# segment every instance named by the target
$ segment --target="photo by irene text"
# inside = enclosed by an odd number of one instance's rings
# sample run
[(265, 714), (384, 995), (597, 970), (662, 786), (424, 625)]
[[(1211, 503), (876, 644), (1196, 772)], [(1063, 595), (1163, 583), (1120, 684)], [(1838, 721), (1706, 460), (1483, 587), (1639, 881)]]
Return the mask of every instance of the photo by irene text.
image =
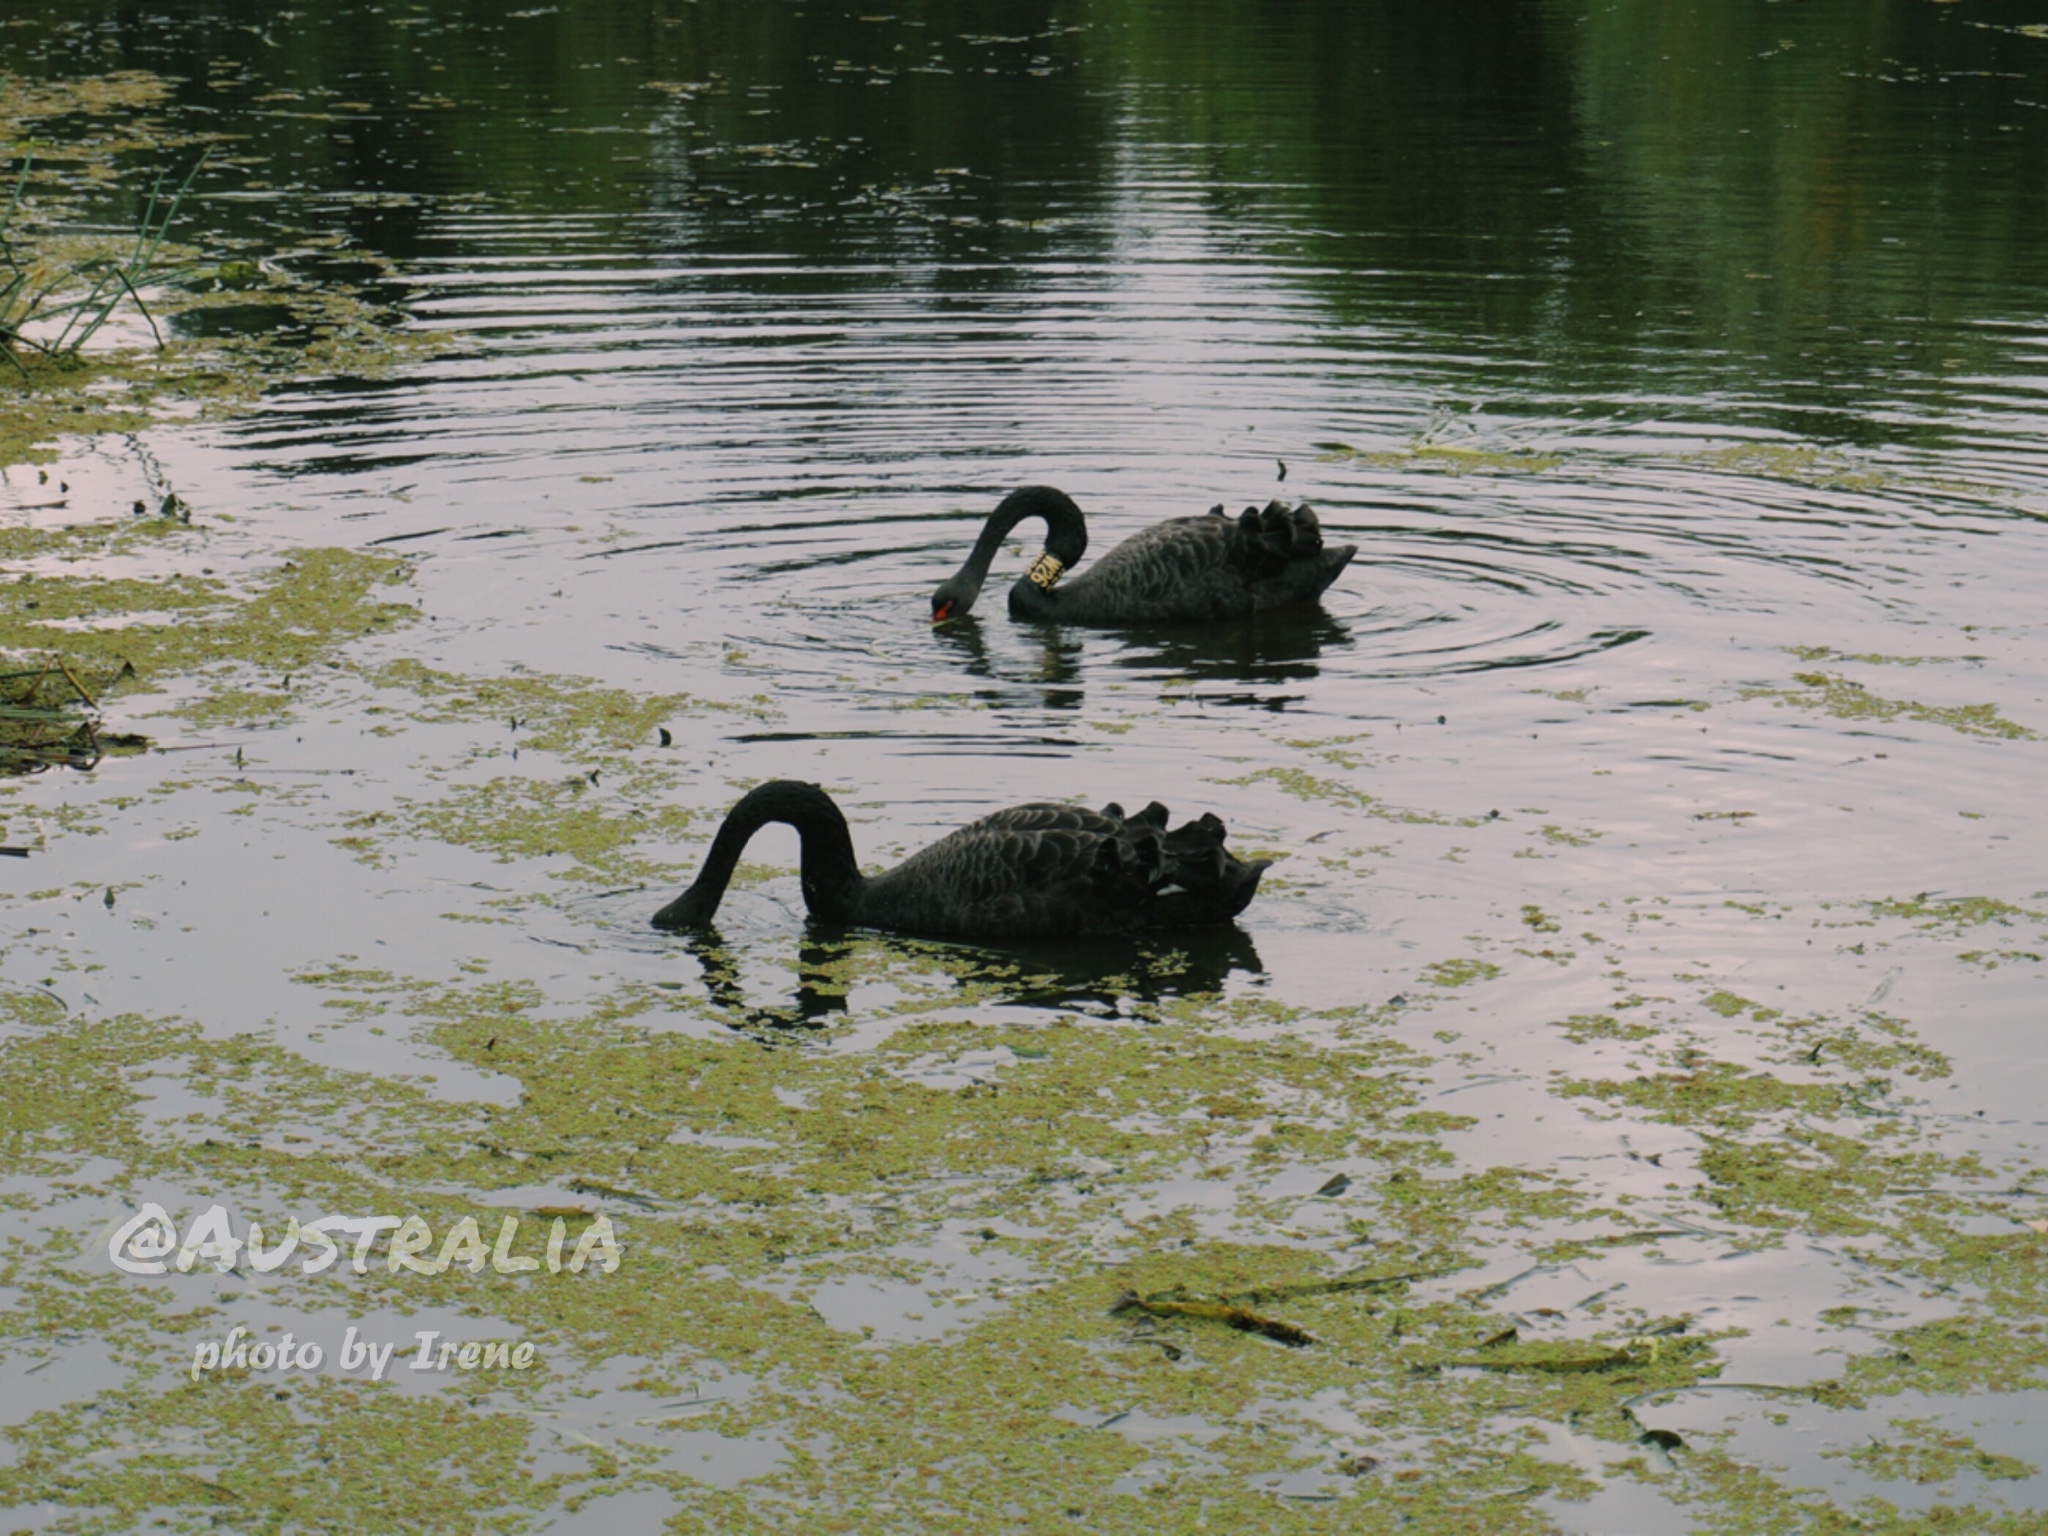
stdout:
[(196, 1382), (206, 1375), (316, 1373), (330, 1363), (343, 1374), (366, 1374), (372, 1381), (383, 1381), (397, 1356), (400, 1369), (436, 1373), (526, 1371), (537, 1363), (537, 1347), (529, 1341), (444, 1339), (440, 1330), (418, 1330), (404, 1343), (405, 1355), (399, 1356), (399, 1340), (374, 1341), (365, 1337), (360, 1327), (348, 1326), (334, 1351), (288, 1330), (275, 1342), (255, 1340), (247, 1327), (237, 1325), (221, 1339), (198, 1342), (188, 1374)]

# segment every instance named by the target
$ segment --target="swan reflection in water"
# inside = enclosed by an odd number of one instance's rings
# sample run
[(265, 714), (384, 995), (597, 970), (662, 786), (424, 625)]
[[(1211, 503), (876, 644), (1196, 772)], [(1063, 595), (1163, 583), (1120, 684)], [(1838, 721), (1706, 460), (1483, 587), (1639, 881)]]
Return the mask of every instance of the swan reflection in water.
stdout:
[[(1348, 626), (1318, 607), (1286, 609), (1223, 626), (1137, 625), (1118, 632), (1119, 649), (1105, 664), (1121, 670), (1188, 678), (1196, 682), (1234, 682), (1254, 687), (1304, 683), (1320, 675), (1323, 651), (1346, 648), (1354, 638)], [(991, 648), (990, 636), (978, 615), (967, 614), (931, 627), (933, 641), (956, 658), (964, 674), (1019, 689), (1043, 690), (1041, 702), (1048, 708), (1073, 709), (1082, 703), (1086, 633), (1055, 622), (1031, 625), (1017, 638), (1003, 637), (1003, 650), (1014, 653), (1021, 639), (1023, 655), (1003, 655)], [(993, 702), (1004, 704), (1018, 701), (997, 697)]]
[(931, 634), (942, 649), (955, 655), (966, 675), (1015, 686), (1045, 689), (1042, 701), (1047, 708), (1075, 708), (1082, 700), (1082, 690), (1077, 685), (1081, 677), (1085, 645), (1080, 635), (1056, 624), (1039, 625), (1025, 642), (1028, 651), (1020, 663), (1010, 663), (991, 652), (988, 635), (979, 616), (965, 613), (931, 627)]
[(685, 946), (699, 963), (708, 999), (733, 1031), (772, 1038), (795, 1031), (824, 1029), (848, 1015), (847, 985), (853, 977), (886, 977), (892, 959), (926, 967), (935, 962), (963, 984), (992, 986), (994, 994), (978, 1000), (989, 1006), (1032, 1008), (1110, 1018), (1123, 1016), (1128, 1005), (1222, 991), (1233, 972), (1262, 978), (1266, 971), (1250, 935), (1234, 923), (1162, 936), (1098, 938), (966, 946), (842, 928), (814, 921), (808, 924), (796, 954), (795, 985), (789, 1003), (749, 1001), (738, 960), (714, 927), (706, 926), (685, 936)]
[(1273, 684), (1312, 680), (1319, 675), (1322, 651), (1347, 646), (1353, 637), (1346, 624), (1318, 608), (1296, 608), (1262, 615), (1240, 624), (1190, 628), (1161, 626), (1134, 627), (1122, 633), (1127, 650), (1114, 661), (1121, 669), (1170, 671), (1199, 681), (1234, 681), (1250, 684)]

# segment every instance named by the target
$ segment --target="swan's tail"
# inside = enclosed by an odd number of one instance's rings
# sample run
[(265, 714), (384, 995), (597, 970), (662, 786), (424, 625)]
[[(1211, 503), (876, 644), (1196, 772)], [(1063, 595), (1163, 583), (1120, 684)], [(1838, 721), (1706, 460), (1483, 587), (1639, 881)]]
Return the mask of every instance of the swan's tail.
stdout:
[(1105, 807), (1103, 814), (1124, 823), (1121, 835), (1104, 840), (1098, 850), (1093, 874), (1099, 887), (1119, 898), (1142, 905), (1148, 914), (1144, 927), (1196, 926), (1226, 922), (1240, 913), (1255, 895), (1259, 879), (1270, 860), (1242, 861), (1225, 848), (1226, 826), (1210, 813), (1168, 832), (1168, 810), (1155, 801), (1135, 815), (1126, 815), (1118, 804)]
[(1275, 500), (1262, 509), (1247, 507), (1238, 519), (1233, 552), (1237, 562), (1254, 582), (1281, 575), (1295, 562), (1315, 560), (1324, 547), (1319, 521), (1313, 509), (1305, 503), (1293, 508)]

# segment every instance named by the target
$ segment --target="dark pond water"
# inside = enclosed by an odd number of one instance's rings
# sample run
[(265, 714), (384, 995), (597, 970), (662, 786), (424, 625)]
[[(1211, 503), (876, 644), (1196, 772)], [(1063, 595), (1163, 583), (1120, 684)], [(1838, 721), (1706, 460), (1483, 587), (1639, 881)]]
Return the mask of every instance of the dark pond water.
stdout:
[[(394, 1528), (577, 1528), (583, 1503), (626, 1529), (1135, 1527), (1208, 1506), (1224, 1527), (1779, 1530), (1846, 1509), (1901, 1532), (1946, 1505), (1971, 1529), (2028, 1529), (2048, 1502), (2044, 820), (2048, 448), (2048, 4), (993, 3), (677, 4), (11, 6), (0, 40), (8, 87), (147, 71), (162, 102), (36, 124), (51, 163), (116, 120), (179, 147), (127, 151), (96, 215), (129, 224), (142, 173), (216, 143), (180, 235), (319, 280), (355, 279), (439, 349), (380, 378), (302, 378), (237, 419), (71, 443), (61, 515), (19, 466), (0, 493), (8, 519), (62, 521), (174, 484), (198, 532), (135, 562), (142, 574), (256, 573), (320, 547), (400, 556), (410, 618), (299, 673), (216, 667), (118, 707), (167, 751), (4, 786), (8, 863), (0, 1069), (16, 1102), (110, 1100), (11, 1127), (0, 1490), (30, 1529), (304, 1525), (405, 1468)], [(1237, 929), (1174, 945), (984, 952), (806, 930), (788, 833), (764, 833), (711, 943), (645, 930), (742, 786), (768, 776), (818, 779), (842, 797), (864, 859), (888, 860), (991, 808), (1045, 796), (1212, 811), (1279, 865)], [(1362, 553), (1319, 610), (1206, 631), (1073, 631), (1011, 623), (998, 600), (935, 628), (926, 602), (1004, 492), (1058, 484), (1087, 510), (1095, 552), (1158, 518), (1297, 497)], [(144, 1200), (266, 1221), (341, 1211), (609, 1210), (628, 1252), (604, 1280), (114, 1273), (104, 1235)], [(370, 1387), (337, 1373), (191, 1382), (193, 1348), (234, 1325), (541, 1340), (548, 1378)], [(1187, 1317), (1106, 1315), (1122, 1289), (1206, 1299), (1355, 1273), (1378, 1288), (1261, 1302), (1323, 1340), (1300, 1351)]]

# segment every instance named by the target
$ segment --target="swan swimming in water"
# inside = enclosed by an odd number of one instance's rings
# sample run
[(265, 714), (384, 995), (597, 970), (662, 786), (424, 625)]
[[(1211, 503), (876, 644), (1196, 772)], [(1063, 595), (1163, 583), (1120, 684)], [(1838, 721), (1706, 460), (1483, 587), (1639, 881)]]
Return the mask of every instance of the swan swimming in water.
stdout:
[(1155, 524), (1128, 539), (1063, 586), (1054, 585), (1087, 549), (1086, 525), (1078, 505), (1054, 487), (1029, 486), (1009, 494), (990, 516), (965, 564), (932, 594), (933, 621), (938, 622), (971, 610), (1002, 541), (1019, 522), (1035, 516), (1047, 523), (1046, 549), (1008, 592), (1012, 618), (1100, 625), (1201, 622), (1238, 619), (1259, 611), (1315, 601), (1355, 556), (1356, 545), (1324, 547), (1317, 517), (1305, 503), (1292, 509), (1276, 501), (1232, 519), (1218, 505), (1209, 515), (1178, 518)]
[(858, 869), (847, 822), (819, 785), (776, 779), (754, 788), (727, 814), (695, 883), (651, 919), (657, 929), (686, 929), (710, 923), (748, 840), (767, 823), (791, 824), (801, 837), (801, 883), (808, 912), (820, 920), (942, 938), (1019, 939), (1204, 926), (1229, 922), (1252, 900), (1268, 860), (1241, 861), (1224, 848), (1225, 825), (1210, 813), (1168, 832), (1166, 807), (1155, 802), (1132, 816), (1113, 803), (1098, 812), (1058, 803), (1033, 803), (1001, 810), (961, 828), (881, 874), (865, 877)]

